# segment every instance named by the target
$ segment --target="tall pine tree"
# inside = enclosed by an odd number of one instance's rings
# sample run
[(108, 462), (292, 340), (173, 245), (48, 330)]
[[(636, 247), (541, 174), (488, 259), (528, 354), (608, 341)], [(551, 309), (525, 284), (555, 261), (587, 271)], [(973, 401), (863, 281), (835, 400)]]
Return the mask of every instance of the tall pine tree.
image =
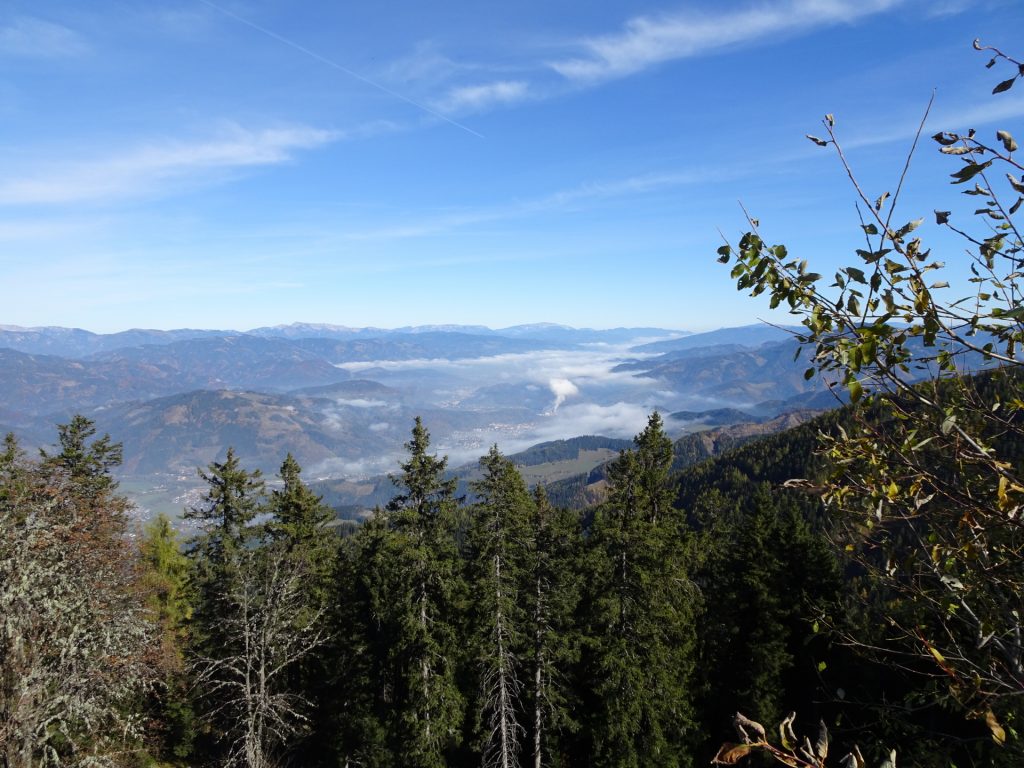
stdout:
[(456, 680), (458, 638), (456, 632), (458, 606), (462, 591), (461, 569), (455, 540), (456, 480), (445, 478), (447, 459), (429, 453), (429, 433), (417, 417), (407, 449), (410, 458), (401, 464), (401, 473), (391, 478), (400, 491), (386, 507), (387, 532), (378, 567), (383, 580), (379, 587), (388, 590), (389, 603), (380, 606), (389, 625), (392, 645), (386, 650), (395, 688), (389, 729), (397, 763), (415, 768), (440, 768), (446, 764), (445, 753), (460, 742), (464, 702)]
[(530, 524), (532, 499), (517, 469), (495, 446), (480, 462), (485, 476), (472, 487), (480, 499), (474, 509), (469, 537), (471, 586), (475, 599), (472, 604), (472, 643), (480, 684), (477, 712), (481, 734), (483, 766), (517, 767), (525, 730), (522, 724), (524, 683), (523, 662), (527, 652), (529, 613), (526, 601), (530, 584), (529, 556), (532, 548)]
[(529, 661), (529, 689), (527, 699), (530, 709), (527, 725), (531, 738), (532, 763), (535, 768), (554, 764), (562, 737), (578, 725), (574, 713), (578, 697), (570, 671), (579, 659), (579, 634), (575, 622), (575, 614), (580, 598), (580, 576), (577, 562), (583, 550), (579, 517), (571, 511), (552, 507), (542, 487), (538, 485), (533, 494), (531, 525), (532, 546), (528, 576), (531, 582), (525, 598), (529, 613), (532, 646)]
[[(253, 543), (256, 532), (253, 523), (259, 511), (264, 493), (264, 484), (259, 471), (249, 472), (242, 467), (232, 447), (228, 448), (224, 462), (212, 462), (206, 471), (199, 470), (199, 475), (207, 484), (207, 491), (198, 505), (186, 509), (184, 517), (197, 522), (201, 532), (187, 545), (186, 553), (191, 562), (190, 587), (193, 597), (193, 613), (189, 642), (190, 656), (195, 659), (227, 658), (236, 652), (241, 641), (226, 619), (235, 612), (234, 596), (241, 590), (246, 547)], [(232, 724), (224, 722), (225, 703), (212, 691), (207, 691), (200, 708), (204, 715), (209, 729), (205, 734), (211, 741), (221, 741)], [(207, 741), (200, 749), (216, 754), (220, 748)]]
[(653, 413), (644, 431), (636, 437), (636, 451), (624, 452), (609, 468), (610, 500), (596, 515), (592, 538), (595, 570), (591, 584), (590, 649), (588, 671), (593, 687), (594, 706), (591, 733), (593, 765), (623, 768), (689, 765), (694, 718), (690, 682), (693, 667), (696, 593), (689, 580), (687, 550), (679, 513), (671, 507), (672, 493), (667, 481), (672, 458), (671, 441), (665, 436), (659, 414)]

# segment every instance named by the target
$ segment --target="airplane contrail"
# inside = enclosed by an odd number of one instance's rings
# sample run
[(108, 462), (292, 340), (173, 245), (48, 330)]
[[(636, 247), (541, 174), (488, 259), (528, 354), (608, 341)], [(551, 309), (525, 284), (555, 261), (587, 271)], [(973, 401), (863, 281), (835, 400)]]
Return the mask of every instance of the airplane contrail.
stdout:
[(483, 135), (463, 124), (456, 121), (429, 107), (368, 78), (298, 43), (237, 14), (209, 0), (198, 0), (203, 4), (236, 21), (343, 73), (391, 96), (405, 102), (430, 115), (448, 123), (479, 138), (484, 138)]

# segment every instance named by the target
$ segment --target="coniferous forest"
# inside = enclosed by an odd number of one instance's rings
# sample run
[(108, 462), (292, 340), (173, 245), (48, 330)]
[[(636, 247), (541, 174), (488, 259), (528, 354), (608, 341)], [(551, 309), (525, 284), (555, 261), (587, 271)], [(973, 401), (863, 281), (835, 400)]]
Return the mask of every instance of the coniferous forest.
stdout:
[[(859, 744), (871, 760), (898, 743), (905, 764), (1015, 765), (1020, 747), (995, 743), (983, 718), (965, 718), (927, 663), (910, 658), (896, 664), (871, 650), (886, 641), (894, 615), (916, 622), (919, 605), (906, 603), (835, 545), (841, 532), (826, 520), (818, 494), (781, 487), (786, 478), (820, 476), (816, 434), (851, 423), (849, 408), (673, 474), (673, 448), (658, 414), (609, 468), (607, 502), (581, 513), (556, 508), (495, 448), (481, 459), (482, 477), (462, 499), (419, 420), (413, 428), (391, 501), (356, 529), (335, 529), (333, 513), (304, 485), (298, 463), (286, 456), (273, 491), (229, 454), (203, 471), (207, 495), (186, 513), (196, 533), (185, 538), (160, 516), (133, 537), (111, 471), (120, 459), (120, 447), (79, 417), (60, 428), (59, 449), (33, 461), (9, 439), (2, 457), (3, 639), (0, 738), (5, 766), (68, 765), (548, 766), (685, 766), (706, 764), (733, 735), (734, 714), (773, 724), (795, 711), (797, 725), (826, 722), (836, 741)], [(1000, 708), (1000, 720), (1012, 724), (1020, 704), (1012, 700)]]

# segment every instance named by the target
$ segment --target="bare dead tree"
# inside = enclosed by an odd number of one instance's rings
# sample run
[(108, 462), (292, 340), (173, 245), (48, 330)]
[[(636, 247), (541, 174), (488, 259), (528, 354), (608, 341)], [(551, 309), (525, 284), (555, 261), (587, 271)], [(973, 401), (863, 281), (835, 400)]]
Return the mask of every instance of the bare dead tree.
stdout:
[(236, 642), (221, 656), (202, 656), (191, 662), (200, 696), (212, 704), (206, 715), (227, 724), (223, 737), (227, 742), (226, 766), (245, 766), (249, 768), (269, 768), (278, 763), (279, 751), (306, 730), (308, 703), (300, 693), (289, 689), (289, 674), (299, 662), (326, 641), (323, 625), (324, 610), (296, 615), (305, 582), (302, 564), (285, 557), (278, 547), (268, 546), (243, 553), (239, 579), (232, 593), (227, 596), (228, 615), (224, 615), (224, 629)]

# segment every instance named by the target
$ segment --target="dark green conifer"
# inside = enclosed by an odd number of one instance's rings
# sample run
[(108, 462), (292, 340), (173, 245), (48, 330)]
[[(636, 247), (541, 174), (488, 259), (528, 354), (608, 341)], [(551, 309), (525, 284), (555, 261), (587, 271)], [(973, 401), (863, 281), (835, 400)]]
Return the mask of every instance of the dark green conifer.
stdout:
[(471, 487), (480, 499), (474, 508), (469, 536), (470, 566), (472, 648), (479, 684), (477, 711), (483, 766), (518, 766), (525, 729), (523, 725), (524, 663), (528, 650), (530, 616), (527, 602), (530, 591), (530, 562), (533, 546), (531, 528), (532, 499), (518, 471), (495, 447), (480, 462), (485, 476)]
[(386, 507), (387, 535), (378, 565), (381, 581), (377, 588), (386, 590), (388, 602), (380, 605), (385, 622), (391, 623), (391, 644), (387, 652), (395, 687), (389, 728), (398, 764), (419, 768), (440, 768), (446, 764), (445, 752), (457, 745), (462, 734), (463, 698), (456, 681), (458, 639), (456, 632), (458, 604), (462, 590), (459, 561), (454, 532), (456, 479), (445, 479), (446, 459), (429, 453), (429, 434), (418, 417), (406, 447), (410, 457), (401, 465), (401, 473), (391, 478), (400, 491)]
[(670, 506), (671, 492), (666, 482), (673, 454), (657, 412), (636, 440), (637, 450), (623, 453), (609, 469), (610, 501), (598, 511), (593, 528), (594, 577), (592, 581), (591, 648), (588, 669), (595, 701), (591, 730), (594, 765), (639, 768), (688, 765), (694, 728), (690, 680), (694, 664), (695, 596), (688, 573), (689, 555), (682, 535), (680, 514)]
[[(301, 466), (289, 452), (282, 465), (279, 474), (283, 486), (273, 490), (264, 508), (271, 518), (264, 524), (268, 541), (264, 544), (265, 556), (280, 559), (286, 568), (294, 573), (300, 585), (295, 604), (290, 607), (295, 631), (312, 627), (323, 630), (330, 622), (329, 612), (336, 567), (338, 538), (328, 526), (335, 518), (334, 512), (301, 480)], [(292, 666), (286, 680), (290, 693), (307, 701), (312, 705), (309, 715), (314, 732), (324, 730), (325, 723), (329, 721), (329, 701), (333, 698), (327, 661), (328, 652), (318, 648), (318, 653), (310, 653)], [(296, 759), (300, 764), (311, 764), (318, 747), (322, 752), (322, 734), (315, 734), (298, 745)]]
[(266, 525), (266, 531), (271, 541), (279, 544), (286, 556), (300, 563), (308, 586), (305, 591), (311, 605), (322, 606), (327, 598), (328, 583), (332, 575), (337, 539), (327, 526), (335, 519), (335, 512), (301, 480), (301, 466), (289, 452), (282, 465), (279, 473), (283, 486), (272, 491), (266, 509), (271, 518)]
[(53, 454), (40, 450), (44, 467), (63, 470), (67, 473), (80, 493), (94, 499), (102, 495), (112, 493), (117, 489), (117, 483), (111, 475), (112, 470), (121, 465), (123, 458), (123, 443), (113, 443), (108, 433), (88, 443), (96, 433), (95, 425), (91, 420), (81, 415), (75, 415), (69, 423), (58, 425), (60, 452)]
[(332, 640), (328, 648), (327, 678), (331, 695), (325, 704), (324, 718), (331, 724), (325, 736), (324, 753), (334, 755), (337, 766), (364, 766), (368, 768), (389, 768), (397, 763), (398, 745), (389, 737), (396, 692), (395, 671), (389, 656), (401, 627), (391, 621), (392, 587), (396, 586), (390, 555), (390, 536), (385, 511), (378, 509), (352, 535), (341, 542), (335, 581), (335, 599), (331, 611)]
[[(228, 658), (235, 652), (241, 639), (229, 629), (230, 622), (226, 620), (235, 610), (233, 599), (242, 584), (246, 548), (253, 542), (255, 533), (253, 522), (259, 512), (264, 492), (264, 485), (259, 471), (249, 472), (242, 467), (233, 449), (229, 447), (224, 462), (212, 462), (206, 471), (200, 470), (199, 475), (208, 485), (206, 492), (198, 505), (187, 508), (183, 517), (197, 522), (201, 531), (188, 545), (186, 553), (191, 563), (190, 582), (193, 604), (193, 615), (189, 640), (190, 657), (202, 659)], [(226, 708), (214, 693), (206, 692), (202, 705), (210, 731), (207, 735), (215, 742), (234, 725), (219, 720)], [(218, 747), (208, 742), (201, 748), (215, 755)]]
[(562, 737), (577, 727), (578, 692), (572, 689), (575, 681), (569, 672), (579, 659), (579, 635), (575, 622), (575, 614), (580, 598), (579, 558), (582, 548), (579, 516), (568, 510), (552, 507), (542, 486), (537, 486), (533, 495), (531, 530), (532, 547), (528, 575), (531, 581), (526, 597), (532, 646), (530, 650), (527, 700), (528, 708), (526, 725), (530, 734), (532, 765), (536, 768), (554, 763)]

